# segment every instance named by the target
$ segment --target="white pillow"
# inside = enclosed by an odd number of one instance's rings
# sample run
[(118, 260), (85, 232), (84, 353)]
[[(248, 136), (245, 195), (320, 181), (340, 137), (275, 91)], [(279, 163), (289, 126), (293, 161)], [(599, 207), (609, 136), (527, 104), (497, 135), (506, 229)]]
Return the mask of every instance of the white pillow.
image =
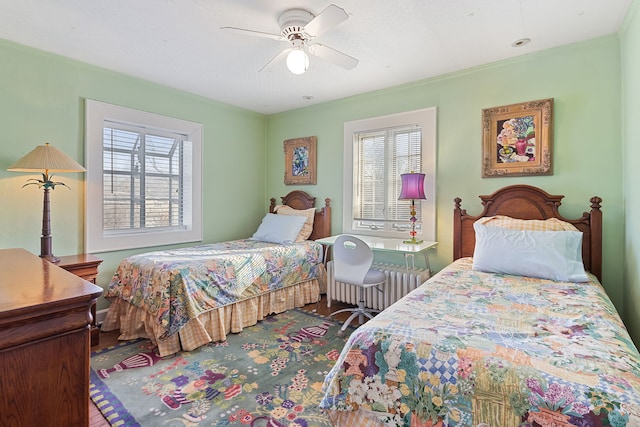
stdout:
[(249, 240), (255, 240), (273, 243), (284, 244), (288, 244), (294, 242), (306, 220), (304, 216), (295, 216), (279, 215), (268, 213), (263, 219), (257, 230)]
[(515, 230), (489, 226), (476, 222), (474, 226), (476, 238), (473, 260), (473, 270), (541, 278), (558, 281), (579, 282), (584, 282), (588, 281), (582, 261), (582, 233), (578, 231), (543, 231)]

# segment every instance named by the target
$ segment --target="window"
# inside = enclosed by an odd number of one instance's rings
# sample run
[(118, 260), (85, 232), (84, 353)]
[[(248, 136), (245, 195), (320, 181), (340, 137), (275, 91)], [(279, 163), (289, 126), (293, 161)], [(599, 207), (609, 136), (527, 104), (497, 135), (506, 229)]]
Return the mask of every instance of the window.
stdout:
[(435, 142), (436, 112), (433, 108), (406, 113), (345, 123), (344, 130), (345, 145), (344, 150), (344, 199), (343, 228), (345, 232), (364, 234), (372, 234), (390, 237), (408, 237), (408, 232), (411, 228), (410, 215), (410, 200), (398, 200), (401, 190), (401, 173), (421, 172), (426, 174), (425, 189), (426, 200), (416, 202), (416, 229), (419, 238), (435, 241)]
[(202, 240), (201, 188), (202, 170), (201, 163), (202, 125), (93, 101), (87, 99), (86, 108), (87, 195), (86, 202), (86, 251), (93, 252), (198, 241)]

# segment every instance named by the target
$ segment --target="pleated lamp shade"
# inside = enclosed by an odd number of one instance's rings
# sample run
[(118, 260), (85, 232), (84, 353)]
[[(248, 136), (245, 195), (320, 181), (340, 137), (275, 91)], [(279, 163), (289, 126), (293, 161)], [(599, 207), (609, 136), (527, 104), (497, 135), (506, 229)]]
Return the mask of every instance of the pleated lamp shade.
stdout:
[(87, 170), (84, 167), (60, 150), (52, 146), (48, 142), (43, 145), (38, 146), (7, 168), (8, 171), (21, 172), (36, 172), (40, 171), (59, 172), (83, 172)]
[(43, 176), (43, 180), (29, 180), (37, 182), (28, 182), (25, 186), (33, 184), (44, 189), (41, 246), (41, 252), (40, 257), (54, 263), (58, 263), (60, 259), (54, 256), (52, 252), (52, 240), (50, 224), (50, 204), (49, 193), (55, 186), (64, 183), (56, 182), (51, 182), (51, 172), (86, 172), (85, 168), (60, 150), (52, 146), (48, 142), (43, 145), (38, 146), (7, 168), (8, 171), (19, 172), (40, 172)]

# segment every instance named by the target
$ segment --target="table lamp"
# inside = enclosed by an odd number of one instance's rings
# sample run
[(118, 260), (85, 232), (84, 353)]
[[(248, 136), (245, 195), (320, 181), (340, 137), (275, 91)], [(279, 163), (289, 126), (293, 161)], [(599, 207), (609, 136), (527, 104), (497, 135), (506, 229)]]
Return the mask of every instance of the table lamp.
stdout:
[(44, 190), (43, 212), (41, 246), (41, 252), (40, 257), (54, 263), (59, 262), (59, 258), (55, 257), (52, 252), (52, 239), (50, 225), (50, 208), (49, 189), (53, 190), (58, 184), (66, 187), (65, 183), (53, 181), (53, 172), (85, 172), (86, 169), (63, 152), (47, 143), (43, 145), (38, 146), (7, 168), (8, 171), (23, 172), (42, 172), (42, 179), (29, 179), (27, 183), (22, 188), (28, 185), (36, 185)]
[(411, 217), (410, 219), (412, 227), (410, 233), (411, 238), (404, 241), (404, 243), (413, 244), (418, 244), (423, 242), (423, 240), (417, 240), (416, 237), (415, 224), (417, 220), (416, 216), (415, 203), (415, 199), (426, 199), (424, 191), (424, 184), (425, 174), (410, 172), (412, 173), (401, 174), (402, 185), (401, 192), (398, 200), (411, 200)]

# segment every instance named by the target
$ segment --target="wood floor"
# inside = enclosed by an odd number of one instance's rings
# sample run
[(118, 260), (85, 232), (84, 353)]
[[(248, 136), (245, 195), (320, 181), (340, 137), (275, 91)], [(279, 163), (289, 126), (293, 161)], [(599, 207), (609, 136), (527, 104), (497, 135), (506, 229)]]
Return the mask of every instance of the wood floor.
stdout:
[[(303, 307), (305, 310), (312, 311), (317, 309), (318, 314), (328, 315), (332, 312), (352, 306), (333, 301), (331, 309), (327, 309), (326, 300), (326, 295), (323, 295), (322, 299), (319, 304), (314, 303)], [(92, 351), (94, 351), (111, 346), (117, 343), (118, 331), (113, 331), (111, 332), (100, 332), (99, 345), (92, 347)], [(109, 427), (109, 424), (94, 404), (90, 401), (90, 427)], [(335, 316), (335, 320), (344, 321), (349, 315), (349, 313), (341, 313)]]

